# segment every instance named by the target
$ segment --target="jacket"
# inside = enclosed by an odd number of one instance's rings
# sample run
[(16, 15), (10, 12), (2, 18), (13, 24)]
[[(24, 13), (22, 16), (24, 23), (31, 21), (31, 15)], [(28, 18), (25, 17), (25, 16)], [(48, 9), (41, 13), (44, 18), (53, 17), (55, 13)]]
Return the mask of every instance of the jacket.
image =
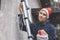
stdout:
[(53, 25), (48, 21), (47, 21), (43, 23), (42, 23), (39, 21), (33, 24), (30, 24), (30, 26), (31, 32), (34, 37), (34, 38), (32, 39), (37, 40), (36, 36), (38, 32), (38, 30), (43, 30), (41, 29), (45, 30), (48, 35), (49, 40), (56, 40), (56, 29), (54, 25)]

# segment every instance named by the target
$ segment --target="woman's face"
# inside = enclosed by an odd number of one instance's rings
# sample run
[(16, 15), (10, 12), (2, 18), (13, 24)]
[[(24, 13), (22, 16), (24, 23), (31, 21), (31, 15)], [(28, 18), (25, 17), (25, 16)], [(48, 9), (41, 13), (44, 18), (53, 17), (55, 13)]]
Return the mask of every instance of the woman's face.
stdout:
[(45, 22), (47, 18), (46, 16), (47, 16), (46, 12), (42, 10), (42, 11), (39, 12), (38, 18), (40, 22)]

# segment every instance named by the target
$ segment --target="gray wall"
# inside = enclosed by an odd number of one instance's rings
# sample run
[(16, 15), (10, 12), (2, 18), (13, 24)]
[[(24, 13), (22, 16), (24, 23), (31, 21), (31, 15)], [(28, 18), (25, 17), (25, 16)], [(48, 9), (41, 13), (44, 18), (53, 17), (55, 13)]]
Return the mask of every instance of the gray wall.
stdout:
[(32, 8), (40, 8), (41, 6), (39, 2), (41, 1), (39, 0), (28, 0), (29, 7)]
[[(20, 30), (19, 30), (17, 17), (18, 12), (18, 8), (19, 0), (1, 0), (1, 5), (0, 18), (0, 40), (20, 40)], [(22, 39), (21, 38), (21, 40), (22, 40)]]

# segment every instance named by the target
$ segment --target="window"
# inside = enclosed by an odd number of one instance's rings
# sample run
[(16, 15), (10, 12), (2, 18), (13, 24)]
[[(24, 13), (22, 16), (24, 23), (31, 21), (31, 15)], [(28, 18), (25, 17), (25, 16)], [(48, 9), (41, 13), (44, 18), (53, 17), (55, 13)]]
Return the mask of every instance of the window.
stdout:
[(52, 7), (56, 7), (59, 8), (60, 6), (60, 0), (50, 0), (51, 2)]

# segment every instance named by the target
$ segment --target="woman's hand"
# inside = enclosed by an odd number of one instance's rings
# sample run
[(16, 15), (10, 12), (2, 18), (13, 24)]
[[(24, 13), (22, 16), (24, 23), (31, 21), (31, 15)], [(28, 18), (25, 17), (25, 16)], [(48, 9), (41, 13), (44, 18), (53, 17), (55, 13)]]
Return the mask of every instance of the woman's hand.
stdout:
[(49, 35), (45, 32), (47, 31), (42, 30), (38, 30), (38, 34), (41, 35)]

